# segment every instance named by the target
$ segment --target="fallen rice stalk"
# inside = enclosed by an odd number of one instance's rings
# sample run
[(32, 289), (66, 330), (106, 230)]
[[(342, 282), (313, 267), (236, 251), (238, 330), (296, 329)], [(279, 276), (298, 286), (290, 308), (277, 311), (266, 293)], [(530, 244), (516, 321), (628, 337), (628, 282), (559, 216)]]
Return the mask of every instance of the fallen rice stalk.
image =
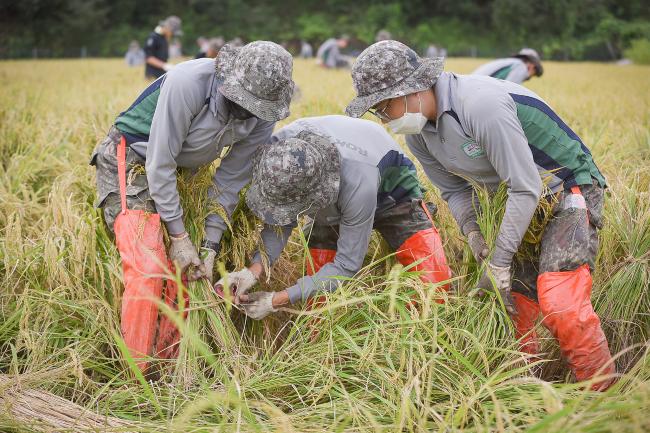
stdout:
[(3, 418), (9, 416), (14, 423), (43, 432), (82, 431), (105, 431), (134, 432), (139, 431), (132, 422), (109, 416), (101, 415), (70, 401), (49, 392), (22, 387), (22, 380), (21, 376), (0, 375), (0, 411)]

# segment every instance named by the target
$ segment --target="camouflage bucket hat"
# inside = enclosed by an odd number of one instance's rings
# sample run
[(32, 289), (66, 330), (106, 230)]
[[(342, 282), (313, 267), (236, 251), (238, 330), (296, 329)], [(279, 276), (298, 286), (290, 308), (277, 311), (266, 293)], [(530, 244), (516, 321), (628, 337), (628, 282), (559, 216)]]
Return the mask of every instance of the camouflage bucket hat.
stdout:
[(217, 59), (217, 75), (223, 77), (223, 83), (218, 90), (227, 98), (241, 106), (260, 119), (271, 121), (278, 121), (289, 116), (289, 107), (294, 86), (292, 79), (292, 57), (284, 48), (272, 42), (264, 41), (256, 41), (238, 49), (228, 44), (222, 48)]
[(375, 43), (362, 52), (359, 56), (352, 69), (352, 75), (353, 83), (357, 96), (346, 108), (346, 114), (353, 117), (360, 117), (369, 109), (384, 100), (417, 92), (433, 86), (442, 72), (444, 63), (443, 58), (420, 58), (417, 53), (402, 43), (392, 40), (388, 40)]
[(262, 148), (256, 153), (253, 171), (252, 183), (246, 194), (246, 203), (255, 214), (268, 224), (284, 226), (295, 222), (299, 214), (306, 214), (312, 216), (318, 211), (337, 201), (340, 182), (340, 155), (335, 145), (326, 138), (308, 131), (303, 131), (296, 136)]

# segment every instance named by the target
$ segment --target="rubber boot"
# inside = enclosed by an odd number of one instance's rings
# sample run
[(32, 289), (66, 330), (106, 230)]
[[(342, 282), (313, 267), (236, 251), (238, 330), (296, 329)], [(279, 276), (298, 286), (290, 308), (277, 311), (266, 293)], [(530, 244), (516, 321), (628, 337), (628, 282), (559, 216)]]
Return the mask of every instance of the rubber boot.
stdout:
[[(398, 249), (396, 253), (396, 258), (400, 264), (407, 266), (419, 261), (421, 261), (416, 265), (409, 270), (421, 272), (420, 279), (426, 283), (438, 283), (447, 280), (451, 278), (451, 270), (447, 263), (443, 248), (441, 239), (437, 230), (434, 225), (432, 228), (419, 231), (407, 239)], [(449, 283), (439, 286), (439, 290), (449, 291)], [(413, 299), (410, 306), (414, 306), (418, 303)], [(441, 303), (445, 303), (443, 299), (437, 299), (436, 302)]]
[[(336, 250), (325, 249), (309, 248), (311, 259), (306, 258), (305, 261), (307, 275), (313, 275), (321, 269), (324, 265), (333, 261), (336, 254)], [(324, 305), (326, 301), (326, 296), (321, 295), (308, 299), (306, 306), (306, 310), (309, 311), (315, 308), (318, 308)], [(310, 337), (312, 342), (315, 340), (319, 333), (318, 326), (321, 320), (314, 318), (309, 322), (309, 326), (312, 328)]]
[[(562, 354), (567, 361), (577, 380), (582, 381), (588, 380), (597, 375), (611, 375), (615, 373), (615, 368), (600, 321), (592, 306), (590, 299), (592, 287), (592, 279), (588, 264), (586, 264), (573, 271), (555, 272), (547, 272), (540, 275), (537, 282), (539, 299), (544, 324), (558, 340)], [(615, 381), (612, 377), (593, 384), (591, 389), (604, 391)]]
[(512, 296), (517, 310), (517, 314), (511, 317), (515, 327), (515, 333), (516, 337), (519, 342), (521, 351), (530, 355), (538, 355), (541, 351), (541, 346), (538, 337), (536, 330), (535, 332), (536, 321), (541, 312), (539, 304), (521, 293), (516, 292), (512, 292)]

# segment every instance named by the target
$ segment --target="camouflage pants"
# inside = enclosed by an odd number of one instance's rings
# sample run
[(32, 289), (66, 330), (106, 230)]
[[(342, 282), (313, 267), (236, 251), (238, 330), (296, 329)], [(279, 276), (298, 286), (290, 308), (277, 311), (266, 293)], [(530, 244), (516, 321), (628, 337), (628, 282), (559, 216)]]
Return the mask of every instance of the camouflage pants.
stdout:
[[(422, 207), (422, 200), (414, 199), (410, 201), (399, 203), (392, 207), (375, 215), (373, 228), (379, 231), (392, 250), (396, 250), (409, 238), (417, 232), (433, 227), (432, 223)], [(314, 224), (310, 232), (304, 234), (309, 239), (308, 244), (309, 248), (336, 250), (339, 233), (339, 226), (318, 225)], [(437, 211), (435, 205), (431, 203), (426, 203), (432, 217)]]
[[(113, 126), (105, 139), (97, 145), (92, 155), (90, 164), (96, 166), (97, 199), (95, 206), (103, 209), (104, 220), (110, 232), (114, 234), (113, 226), (116, 218), (121, 210), (121, 204), (117, 165), (117, 146), (121, 138), (121, 133)], [(156, 214), (155, 204), (149, 193), (149, 189), (145, 169), (145, 160), (136, 153), (128, 146), (126, 152), (126, 185), (127, 205), (128, 209), (144, 210)]]
[(513, 259), (513, 291), (518, 292), (538, 302), (537, 289), (537, 276), (546, 272), (557, 272), (574, 270), (584, 264), (588, 264), (593, 272), (599, 244), (598, 231), (602, 226), (602, 215), (604, 195), (604, 190), (596, 182), (593, 185), (579, 187), (585, 199), (587, 209), (579, 209), (573, 208), (563, 209), (564, 198), (570, 191), (560, 193), (558, 201), (554, 208), (552, 217), (546, 226), (543, 233), (539, 255), (532, 260), (522, 260), (517, 258)]

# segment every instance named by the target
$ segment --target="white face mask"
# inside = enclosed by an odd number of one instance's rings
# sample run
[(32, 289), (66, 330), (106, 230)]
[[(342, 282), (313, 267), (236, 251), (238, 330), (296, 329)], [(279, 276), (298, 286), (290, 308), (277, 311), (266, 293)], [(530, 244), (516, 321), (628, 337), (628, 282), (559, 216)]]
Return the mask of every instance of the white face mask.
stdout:
[(402, 117), (389, 121), (388, 125), (395, 134), (420, 134), (428, 120), (421, 112), (421, 101), (419, 93), (418, 96), (420, 107), (419, 112), (415, 113), (408, 113), (407, 98), (405, 95), (406, 111)]

